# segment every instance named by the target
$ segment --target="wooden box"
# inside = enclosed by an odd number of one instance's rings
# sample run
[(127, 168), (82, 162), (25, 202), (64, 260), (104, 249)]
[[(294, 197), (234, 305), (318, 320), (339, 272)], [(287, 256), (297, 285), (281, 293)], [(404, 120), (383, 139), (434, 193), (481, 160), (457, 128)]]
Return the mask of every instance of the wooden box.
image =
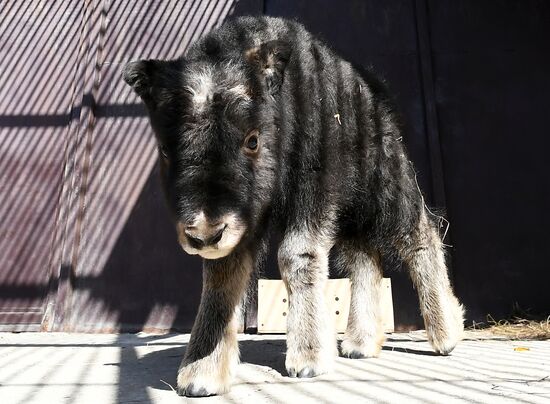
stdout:
[[(288, 313), (288, 298), (285, 286), (282, 280), (266, 280), (260, 279), (258, 282), (258, 333), (286, 333), (286, 317)], [(329, 309), (330, 313), (333, 317), (337, 333), (344, 333), (347, 325), (349, 311), (350, 297), (350, 281), (347, 279), (334, 279), (328, 280), (325, 290), (325, 296)], [(384, 329), (387, 332), (393, 332), (394, 328), (393, 309), (391, 286), (391, 280), (384, 277), (382, 285), (381, 300)]]

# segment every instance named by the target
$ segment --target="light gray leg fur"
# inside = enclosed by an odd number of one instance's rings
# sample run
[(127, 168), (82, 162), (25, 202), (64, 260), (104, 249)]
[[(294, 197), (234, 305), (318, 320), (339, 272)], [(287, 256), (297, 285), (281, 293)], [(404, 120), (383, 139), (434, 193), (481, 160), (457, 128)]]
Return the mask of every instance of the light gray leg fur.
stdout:
[(328, 254), (331, 246), (330, 242), (320, 237), (313, 237), (309, 234), (295, 232), (286, 235), (279, 248), (278, 257), (281, 274), (287, 288), (289, 299), (289, 311), (287, 319), (287, 343), (286, 366), (289, 376), (294, 377), (312, 377), (327, 372), (332, 368), (334, 360), (337, 354), (336, 341), (336, 335), (329, 317), (324, 295), (324, 289), (328, 275)]
[(249, 254), (236, 254), (217, 260), (205, 260), (203, 268), (203, 288), (200, 306), (193, 328), (190, 341), (178, 373), (177, 382), (179, 394), (189, 396), (206, 396), (226, 393), (229, 389), (234, 372), (239, 360), (239, 352), (237, 338), (237, 333), (240, 322), (240, 304), (248, 282), (253, 265), (253, 260)]
[(448, 355), (462, 338), (464, 326), (464, 309), (452, 291), (446, 268), (442, 242), (433, 224), (428, 221), (425, 212), (422, 213), (417, 233), (413, 235), (411, 240), (402, 251), (403, 257), (409, 268), (412, 280), (417, 290), (428, 339), (434, 350), (443, 355)]
[(352, 246), (343, 246), (340, 251), (340, 264), (349, 274), (351, 282), (351, 295), (350, 308), (346, 332), (341, 347), (342, 355), (352, 358), (366, 358), (378, 356), (385, 339), (381, 315), (380, 298), (383, 274), (379, 254), (375, 252), (368, 253)]

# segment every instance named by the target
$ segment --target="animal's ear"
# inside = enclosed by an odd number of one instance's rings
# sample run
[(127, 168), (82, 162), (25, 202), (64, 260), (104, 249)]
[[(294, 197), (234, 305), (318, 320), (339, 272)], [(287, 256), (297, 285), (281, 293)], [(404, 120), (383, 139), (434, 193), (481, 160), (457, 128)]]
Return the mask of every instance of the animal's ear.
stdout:
[(145, 100), (152, 95), (152, 90), (157, 61), (153, 60), (142, 60), (138, 61), (133, 61), (128, 63), (123, 70), (123, 77), (125, 82), (132, 87), (137, 94), (143, 99)]
[(172, 61), (152, 60), (144, 60), (129, 62), (125, 67), (123, 71), (123, 77), (126, 83), (130, 85), (134, 90), (150, 107), (168, 100), (173, 92), (179, 80), (179, 72), (183, 61), (179, 60)]
[(292, 53), (292, 49), (289, 43), (281, 40), (274, 40), (261, 44), (260, 46), (249, 49), (245, 52), (245, 59), (254, 67), (256, 71), (264, 80), (267, 89), (269, 93), (274, 94), (278, 92), (283, 82), (285, 69)]

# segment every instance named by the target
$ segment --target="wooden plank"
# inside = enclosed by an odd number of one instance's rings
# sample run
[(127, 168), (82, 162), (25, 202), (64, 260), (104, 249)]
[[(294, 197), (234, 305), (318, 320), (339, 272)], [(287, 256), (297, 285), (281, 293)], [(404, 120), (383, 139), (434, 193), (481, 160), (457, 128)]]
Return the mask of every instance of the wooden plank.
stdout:
[[(284, 284), (282, 280), (270, 280), (262, 279), (258, 281), (258, 333), (286, 333), (286, 323), (288, 312), (288, 296)], [(328, 280), (325, 290), (325, 298), (337, 332), (344, 333), (346, 328), (349, 313), (350, 295), (350, 280), (346, 278), (344, 279), (334, 279)], [(383, 323), (385, 332), (391, 332), (394, 330), (393, 307), (391, 288), (391, 280), (388, 278), (383, 278), (381, 299)]]

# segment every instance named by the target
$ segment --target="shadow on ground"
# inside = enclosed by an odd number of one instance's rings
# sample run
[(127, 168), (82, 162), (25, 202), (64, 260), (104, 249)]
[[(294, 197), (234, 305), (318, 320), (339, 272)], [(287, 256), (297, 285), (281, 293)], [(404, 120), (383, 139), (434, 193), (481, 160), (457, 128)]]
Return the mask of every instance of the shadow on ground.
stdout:
[[(144, 397), (146, 387), (163, 390), (176, 389), (176, 377), (179, 366), (187, 348), (187, 344), (174, 347), (172, 343), (163, 342), (166, 336), (150, 336), (145, 338), (145, 344), (138, 346), (122, 345), (121, 350), (120, 364), (111, 364), (115, 366), (120, 366), (119, 390), (127, 402), (129, 390), (137, 391), (141, 390), (140, 397)], [(286, 341), (283, 337), (278, 339), (246, 340), (239, 342), (241, 363), (268, 367), (283, 376), (287, 376), (285, 365)], [(434, 351), (392, 346), (384, 346), (383, 350), (423, 356), (438, 356)], [(141, 349), (145, 346), (156, 349), (140, 357), (135, 349)], [(169, 348), (163, 349), (168, 344)]]
[[(141, 397), (145, 396), (145, 391), (147, 387), (164, 390), (171, 390), (171, 386), (176, 389), (176, 377), (179, 366), (187, 348), (187, 344), (175, 347), (171, 343), (155, 342), (156, 339), (163, 340), (165, 336), (154, 336), (145, 338), (148, 347), (153, 347), (155, 350), (140, 357), (137, 351), (144, 346), (131, 346), (125, 345), (121, 346), (120, 363), (109, 363), (105, 366), (120, 366), (119, 390), (124, 397), (124, 401), (128, 401), (128, 392), (133, 391)], [(272, 339), (274, 340), (243, 341), (239, 342), (241, 362), (256, 365), (268, 367), (282, 375), (286, 375), (285, 364), (285, 354), (286, 348), (284, 339)], [(164, 345), (170, 345), (170, 348), (162, 349)]]
[[(409, 333), (390, 335), (379, 358), (362, 360), (338, 358), (333, 372), (313, 379), (295, 379), (287, 377), (284, 367), (285, 353), (285, 337), (280, 335), (240, 335), (241, 361), (231, 391), (222, 397), (214, 397), (200, 402), (301, 402), (402, 402), (406, 401), (429, 402), (482, 402), (509, 401), (527, 403), (546, 402), (550, 394), (550, 385), (548, 360), (550, 349), (549, 341), (510, 341), (469, 337), (460, 343), (450, 356), (439, 356), (432, 353), (424, 335)], [(86, 403), (176, 403), (187, 402), (174, 392), (178, 368), (187, 346), (189, 335), (118, 335), (3, 333), (0, 337), (0, 402), (29, 403), (57, 402)]]

